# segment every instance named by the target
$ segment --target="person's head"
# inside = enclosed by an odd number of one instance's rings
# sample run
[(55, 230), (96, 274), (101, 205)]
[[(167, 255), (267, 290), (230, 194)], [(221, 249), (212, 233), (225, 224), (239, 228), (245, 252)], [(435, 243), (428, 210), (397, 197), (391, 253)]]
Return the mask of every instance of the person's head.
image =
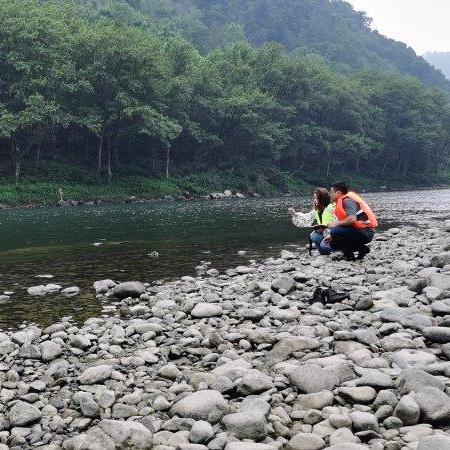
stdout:
[(336, 202), (339, 197), (348, 193), (348, 189), (347, 185), (343, 182), (337, 182), (332, 185), (330, 193), (331, 194), (331, 198), (333, 202)]
[(329, 205), (331, 201), (329, 191), (325, 188), (316, 188), (314, 192), (314, 205), (317, 210), (322, 211)]

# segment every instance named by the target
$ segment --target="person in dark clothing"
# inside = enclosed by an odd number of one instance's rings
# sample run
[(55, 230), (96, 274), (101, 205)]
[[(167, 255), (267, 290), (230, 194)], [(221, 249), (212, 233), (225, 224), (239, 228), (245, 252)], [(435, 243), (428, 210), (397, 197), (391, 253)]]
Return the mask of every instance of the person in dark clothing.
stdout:
[(369, 253), (370, 249), (366, 244), (372, 241), (374, 236), (375, 230), (378, 224), (374, 213), (364, 200), (359, 196), (353, 192), (349, 192), (348, 188), (344, 182), (336, 182), (332, 187), (330, 192), (332, 201), (335, 203), (335, 208), (334, 213), (336, 220), (328, 225), (329, 233), (321, 243), (321, 254), (328, 254), (334, 251), (342, 251), (345, 258), (349, 260), (356, 260), (354, 253), (358, 252), (357, 259), (363, 259), (365, 255)]

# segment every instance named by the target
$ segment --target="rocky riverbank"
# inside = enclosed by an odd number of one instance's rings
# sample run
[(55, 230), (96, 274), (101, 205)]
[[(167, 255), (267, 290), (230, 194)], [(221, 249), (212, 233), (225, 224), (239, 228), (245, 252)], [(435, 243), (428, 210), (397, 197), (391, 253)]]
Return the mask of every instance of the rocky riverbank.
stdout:
[[(204, 274), (154, 286), (137, 282), (117, 284), (110, 280), (98, 281), (93, 287), (111, 315), (90, 319), (78, 327), (67, 318), (44, 329), (34, 326), (0, 334), (0, 449), (93, 450), (127, 449), (186, 450), (311, 450), (329, 448), (334, 450), (385, 449), (450, 450), (450, 305), (450, 223), (429, 215), (418, 228), (404, 226), (379, 234), (372, 245), (372, 253), (362, 262), (351, 263), (283, 251), (281, 257), (238, 267), (221, 274), (210, 268)], [(331, 286), (350, 295), (350, 299), (330, 306), (311, 302), (316, 286)]]
[(13, 205), (4, 204), (0, 204), (0, 210), (13, 208), (24, 209), (55, 207), (63, 207), (96, 206), (104, 204), (142, 203), (148, 203), (162, 201), (170, 202), (181, 201), (206, 200), (238, 199), (251, 198), (259, 198), (264, 196), (255, 192), (251, 193), (243, 194), (239, 192), (233, 192), (230, 190), (226, 190), (223, 192), (214, 192), (210, 194), (202, 195), (195, 195), (188, 192), (178, 195), (167, 195), (163, 197), (149, 198), (140, 198), (134, 195), (118, 198), (108, 198), (100, 200), (90, 200), (86, 201), (80, 200), (61, 200), (53, 202), (46, 202), (42, 203), (30, 202)]

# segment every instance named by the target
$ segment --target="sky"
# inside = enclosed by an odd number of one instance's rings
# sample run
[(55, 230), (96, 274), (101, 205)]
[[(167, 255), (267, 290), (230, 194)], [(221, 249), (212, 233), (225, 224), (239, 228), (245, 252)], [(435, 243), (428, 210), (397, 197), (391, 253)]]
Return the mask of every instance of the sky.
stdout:
[(364, 11), (373, 19), (372, 28), (376, 29), (382, 34), (405, 43), (411, 47), (420, 55), (430, 51), (450, 52), (450, 0), (347, 0), (357, 11)]

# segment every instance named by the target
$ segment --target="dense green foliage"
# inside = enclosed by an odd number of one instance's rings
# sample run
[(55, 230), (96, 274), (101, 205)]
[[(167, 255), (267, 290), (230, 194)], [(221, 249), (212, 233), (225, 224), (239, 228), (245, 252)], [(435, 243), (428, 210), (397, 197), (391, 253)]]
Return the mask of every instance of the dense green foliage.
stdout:
[[(18, 183), (24, 175), (29, 179), (77, 181), (77, 173), (84, 171), (95, 180), (114, 181), (121, 177), (169, 178), (174, 176), (184, 180), (194, 174), (218, 172), (224, 177), (244, 178), (257, 190), (262, 177), (273, 185), (280, 179), (322, 179), (347, 173), (353, 176), (375, 178), (382, 184), (413, 174), (447, 172), (450, 152), (449, 146), (450, 118), (446, 93), (425, 86), (417, 79), (373, 70), (344, 75), (331, 69), (323, 59), (309, 52), (289, 53), (274, 43), (255, 48), (245, 42), (238, 42), (203, 53), (175, 32), (161, 31), (162, 23), (150, 27), (134, 9), (106, 1), (95, 9), (64, 1), (0, 0), (0, 176), (14, 178)], [(179, 29), (186, 20), (194, 21), (189, 8)], [(198, 6), (210, 7), (214, 2), (198, 2)], [(150, 5), (150, 1), (143, 1), (139, 8)], [(167, 28), (174, 27), (172, 20), (167, 20)], [(63, 177), (61, 167), (70, 168)], [(171, 4), (160, 1), (161, 9)]]
[(431, 52), (423, 55), (423, 58), (436, 68), (439, 69), (450, 81), (450, 52)]
[[(277, 42), (292, 52), (301, 49), (318, 53), (334, 68), (346, 73), (355, 69), (369, 68), (388, 69), (419, 78), (424, 84), (450, 90), (450, 84), (440, 72), (436, 70), (403, 43), (394, 41), (370, 29), (371, 20), (362, 13), (354, 11), (349, 3), (340, 0), (122, 0), (96, 0), (98, 10), (107, 15), (115, 14), (123, 16), (127, 5), (140, 12), (161, 32), (166, 35), (180, 33), (201, 51), (206, 52), (230, 42), (240, 41), (244, 38), (254, 46), (262, 46), (268, 42)], [(137, 21), (137, 15), (131, 14), (132, 20)]]

